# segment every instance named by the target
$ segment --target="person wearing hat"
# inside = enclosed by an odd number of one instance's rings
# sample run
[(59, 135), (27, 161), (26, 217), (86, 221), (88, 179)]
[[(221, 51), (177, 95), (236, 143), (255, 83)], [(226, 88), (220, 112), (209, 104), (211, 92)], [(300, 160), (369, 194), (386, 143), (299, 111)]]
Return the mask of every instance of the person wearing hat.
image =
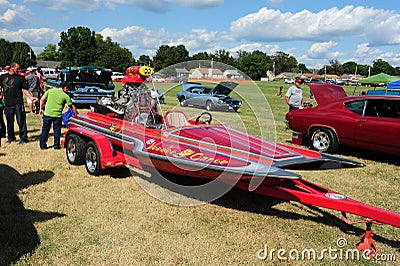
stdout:
[(289, 107), (289, 111), (293, 110), (298, 109), (303, 106), (303, 99), (301, 86), (300, 86), (303, 82), (302, 80), (297, 78), (298, 79), (295, 79), (294, 85), (290, 87), (285, 95), (286, 103), (287, 103)]
[(60, 142), (62, 119), (62, 112), (66, 104), (71, 107), (74, 113), (78, 114), (77, 108), (73, 105), (71, 100), (68, 94), (69, 88), (69, 84), (64, 81), (59, 89), (50, 89), (45, 92), (40, 101), (40, 114), (43, 118), (42, 131), (40, 137), (40, 149), (47, 149), (47, 142), (49, 135), (51, 125), (53, 124), (54, 142), (53, 149), (61, 149)]
[[(35, 97), (39, 99), (40, 85), (40, 80), (38, 76), (36, 74), (36, 69), (29, 67), (27, 70), (28, 75), (24, 77), (27, 81), (29, 86), (29, 90), (31, 94)], [(39, 101), (35, 102), (35, 106), (32, 101), (27, 97), (27, 102), (29, 106), (30, 111), (30, 115), (33, 115), (35, 111), (35, 113), (39, 113)]]

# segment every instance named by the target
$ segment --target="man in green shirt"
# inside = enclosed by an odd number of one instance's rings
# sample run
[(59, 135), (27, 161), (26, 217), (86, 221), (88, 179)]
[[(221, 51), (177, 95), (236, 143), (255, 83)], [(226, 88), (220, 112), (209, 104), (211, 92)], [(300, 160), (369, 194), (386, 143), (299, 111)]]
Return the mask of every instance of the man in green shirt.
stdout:
[(47, 142), (50, 130), (51, 124), (53, 124), (54, 138), (54, 149), (61, 149), (60, 142), (62, 119), (62, 112), (66, 104), (71, 107), (74, 113), (78, 114), (77, 110), (71, 101), (70, 97), (68, 96), (69, 84), (63, 82), (60, 89), (51, 89), (46, 91), (42, 97), (40, 101), (40, 114), (43, 118), (42, 132), (40, 138), (40, 149), (47, 149)]

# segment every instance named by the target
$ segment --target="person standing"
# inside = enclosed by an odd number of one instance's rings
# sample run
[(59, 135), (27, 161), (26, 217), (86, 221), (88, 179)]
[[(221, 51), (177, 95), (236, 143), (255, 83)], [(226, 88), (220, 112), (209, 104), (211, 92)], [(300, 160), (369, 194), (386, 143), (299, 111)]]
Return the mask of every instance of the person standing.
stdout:
[(283, 86), (280, 86), (278, 91), (276, 95), (274, 96), (283, 97)]
[(1, 138), (5, 137), (6, 135), (5, 125), (3, 116), (4, 106), (2, 99), (2, 94), (0, 90), (0, 147), (1, 145)]
[(45, 87), (44, 83), (47, 81), (46, 77), (44, 77), (41, 67), (38, 67), (36, 70), (36, 74), (39, 78), (40, 82), (40, 88), (39, 97), (41, 97), (45, 91)]
[(4, 109), (7, 122), (8, 143), (16, 141), (14, 127), (14, 115), (16, 118), (19, 129), (20, 143), (21, 144), (28, 142), (27, 131), (26, 119), (26, 115), (24, 105), (23, 94), (33, 102), (39, 101), (36, 97), (33, 97), (29, 91), (29, 86), (24, 76), (18, 74), (20, 67), (19, 63), (13, 62), (10, 66), (9, 72), (0, 76), (0, 86), (2, 89), (2, 94), (4, 105)]
[(2, 92), (0, 87), (0, 139), (6, 137), (6, 126), (4, 122), (4, 106)]
[[(29, 86), (29, 90), (31, 94), (35, 97), (39, 99), (39, 94), (41, 89), (40, 86), (40, 81), (39, 77), (35, 74), (35, 69), (31, 68), (27, 68), (28, 74), (25, 78), (27, 81)], [(29, 106), (31, 116), (35, 113), (39, 113), (39, 104), (38, 100), (35, 104), (28, 98), (27, 97), (27, 102)]]
[(285, 95), (286, 103), (287, 103), (289, 107), (289, 111), (293, 110), (298, 109), (302, 106), (303, 106), (303, 101), (302, 90), (300, 85), (303, 83), (301, 79), (295, 79), (295, 81), (294, 85), (290, 87)]
[(42, 131), (40, 137), (40, 149), (47, 149), (47, 142), (49, 135), (51, 125), (53, 124), (54, 142), (53, 149), (61, 149), (60, 142), (62, 119), (62, 112), (66, 104), (71, 107), (74, 113), (79, 114), (72, 102), (68, 94), (69, 84), (63, 82), (60, 89), (51, 89), (46, 91), (42, 97), (40, 101), (40, 114), (43, 118)]

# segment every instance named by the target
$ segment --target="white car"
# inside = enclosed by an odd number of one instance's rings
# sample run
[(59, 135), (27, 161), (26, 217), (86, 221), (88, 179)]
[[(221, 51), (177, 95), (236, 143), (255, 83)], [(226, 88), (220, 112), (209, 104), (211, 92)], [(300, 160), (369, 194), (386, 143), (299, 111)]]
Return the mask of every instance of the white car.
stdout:
[(48, 79), (57, 79), (59, 74), (59, 72), (55, 70), (57, 69), (47, 68), (42, 68), (43, 76)]
[(119, 72), (113, 72), (113, 76), (112, 74), (111, 78), (113, 82), (116, 81), (121, 81), (123, 79), (125, 75), (123, 73)]
[(294, 81), (296, 81), (292, 78), (287, 78), (283, 81), (287, 84), (294, 84)]

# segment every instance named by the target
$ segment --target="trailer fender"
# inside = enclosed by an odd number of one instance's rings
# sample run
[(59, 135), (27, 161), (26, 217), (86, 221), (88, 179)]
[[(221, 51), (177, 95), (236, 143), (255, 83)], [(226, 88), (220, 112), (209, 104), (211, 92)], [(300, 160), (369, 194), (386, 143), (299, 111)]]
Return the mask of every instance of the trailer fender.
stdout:
[[(107, 167), (111, 167), (119, 165), (124, 165), (125, 163), (124, 158), (120, 158), (120, 156), (116, 156), (112, 145), (109, 139), (103, 135), (95, 132), (88, 129), (82, 128), (69, 128), (65, 134), (65, 138), (70, 134), (76, 134), (79, 136), (87, 143), (90, 141), (94, 141), (98, 149), (100, 156), (101, 168), (103, 169)], [(65, 147), (65, 142), (64, 145)]]

